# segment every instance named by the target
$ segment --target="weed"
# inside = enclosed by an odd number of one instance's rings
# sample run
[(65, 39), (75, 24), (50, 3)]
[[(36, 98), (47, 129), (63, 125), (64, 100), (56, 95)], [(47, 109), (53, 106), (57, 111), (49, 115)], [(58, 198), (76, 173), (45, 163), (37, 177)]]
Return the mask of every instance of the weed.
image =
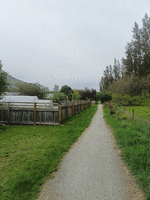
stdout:
[(110, 114), (115, 114), (115, 109), (111, 108), (110, 110)]

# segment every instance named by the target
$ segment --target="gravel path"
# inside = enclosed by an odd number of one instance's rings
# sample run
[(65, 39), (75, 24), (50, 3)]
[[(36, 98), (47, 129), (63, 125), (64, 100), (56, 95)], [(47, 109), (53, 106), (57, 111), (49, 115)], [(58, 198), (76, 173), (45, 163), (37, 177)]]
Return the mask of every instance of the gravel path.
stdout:
[(145, 199), (141, 191), (136, 189), (137, 187), (129, 175), (122, 162), (118, 153), (114, 139), (113, 135), (106, 125), (103, 119), (102, 109), (102, 105), (98, 105), (98, 109), (90, 125), (84, 132), (77, 142), (73, 145), (69, 152), (64, 156), (58, 170), (55, 174), (55, 178), (49, 180), (44, 184), (40, 195), (38, 200), (119, 200), (123, 199), (127, 200), (134, 199)]

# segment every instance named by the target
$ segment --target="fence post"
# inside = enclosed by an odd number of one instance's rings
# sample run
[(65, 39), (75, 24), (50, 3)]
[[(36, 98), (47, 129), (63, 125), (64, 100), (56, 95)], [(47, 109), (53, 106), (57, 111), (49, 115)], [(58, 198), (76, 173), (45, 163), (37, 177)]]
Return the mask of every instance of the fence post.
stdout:
[(68, 100), (67, 98), (66, 105), (66, 117), (68, 117)]
[(10, 123), (10, 101), (8, 104), (8, 126)]
[(72, 100), (72, 115), (74, 115), (74, 102)]
[(83, 110), (83, 99), (81, 102), (81, 110)]
[(134, 108), (132, 111), (133, 119), (134, 117)]
[(125, 114), (125, 105), (123, 109), (124, 111)]
[(36, 103), (34, 103), (34, 127), (36, 124)]
[(61, 103), (59, 101), (59, 125), (61, 125)]
[(78, 114), (79, 112), (79, 100), (78, 102)]
[(74, 108), (74, 115), (76, 115), (76, 101), (75, 99)]

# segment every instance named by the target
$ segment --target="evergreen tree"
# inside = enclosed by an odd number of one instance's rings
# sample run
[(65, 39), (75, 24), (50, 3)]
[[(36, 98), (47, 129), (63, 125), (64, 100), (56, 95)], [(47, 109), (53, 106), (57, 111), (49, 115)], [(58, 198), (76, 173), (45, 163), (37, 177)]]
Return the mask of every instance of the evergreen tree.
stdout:
[(150, 19), (146, 13), (145, 16), (142, 21), (143, 26), (140, 30), (137, 23), (134, 24), (133, 33), (133, 38), (130, 43), (127, 43), (126, 50), (126, 57), (127, 58), (123, 59), (123, 64), (125, 65), (126, 69), (126, 73), (127, 75), (143, 77), (148, 75), (149, 73), (150, 75)]
[(141, 38), (142, 36), (141, 42), (142, 58), (142, 66), (143, 76), (145, 76), (149, 74), (150, 74), (150, 19), (146, 13), (142, 21), (143, 27), (141, 29)]

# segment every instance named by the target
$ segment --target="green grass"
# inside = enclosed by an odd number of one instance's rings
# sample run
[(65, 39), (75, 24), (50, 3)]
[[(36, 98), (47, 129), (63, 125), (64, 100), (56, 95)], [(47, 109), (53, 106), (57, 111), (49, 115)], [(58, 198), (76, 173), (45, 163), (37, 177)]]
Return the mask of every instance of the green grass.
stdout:
[[(125, 111), (131, 113), (132, 113), (132, 110), (134, 110), (135, 118), (136, 116), (147, 120), (150, 120), (150, 100), (145, 100), (142, 104), (141, 106), (125, 106)], [(123, 109), (123, 106), (119, 106), (120, 109)]]
[(72, 116), (65, 119), (62, 126), (16, 126), (2, 127), (0, 131), (0, 197), (1, 200), (33, 200), (37, 198), (37, 194), (40, 190), (40, 187), (44, 182), (47, 178), (52, 178), (51, 173), (57, 170), (57, 166), (64, 154), (68, 151), (70, 147), (90, 124), (91, 120), (97, 109), (97, 105), (93, 105), (86, 109), (75, 116)]
[[(132, 113), (132, 110), (134, 110), (135, 116), (142, 117), (143, 119), (150, 120), (150, 105), (145, 105), (141, 106), (127, 106), (125, 107), (125, 111), (130, 112), (128, 113)], [(122, 107), (121, 107), (122, 109), (124, 108)]]
[(140, 121), (134, 120), (132, 119), (124, 120), (123, 121), (121, 117), (117, 117), (117, 114), (111, 115), (110, 116), (109, 109), (104, 106), (103, 105), (104, 117), (107, 123), (111, 126), (113, 130), (114, 136), (117, 141), (118, 146), (121, 148), (121, 155), (123, 159), (129, 168), (131, 172), (131, 174), (135, 176), (135, 178), (139, 183), (140, 187), (142, 188), (146, 195), (146, 200), (150, 199), (150, 123), (147, 123), (142, 120)]

